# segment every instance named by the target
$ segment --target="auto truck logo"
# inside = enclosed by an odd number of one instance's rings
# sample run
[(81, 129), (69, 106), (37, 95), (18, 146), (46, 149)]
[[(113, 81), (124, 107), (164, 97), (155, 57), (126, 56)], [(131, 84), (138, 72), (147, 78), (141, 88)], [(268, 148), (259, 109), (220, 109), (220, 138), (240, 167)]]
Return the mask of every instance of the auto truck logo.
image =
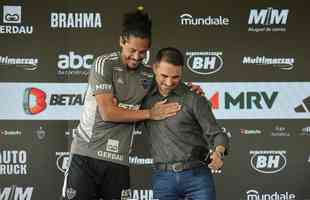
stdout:
[(283, 170), (286, 166), (287, 161), (285, 156), (286, 152), (287, 151), (250, 151), (251, 156), (251, 160), (250, 160), (252, 168), (257, 171), (261, 173), (270, 174), (279, 172)]
[(186, 59), (187, 57), (186, 66), (194, 73), (195, 73), (203, 75), (207, 75), (215, 73), (219, 71), (220, 71), (223, 66), (222, 52), (186, 52)]
[(23, 107), (26, 114), (30, 114), (31, 115), (37, 114), (45, 110), (46, 106), (47, 106), (46, 101), (46, 96), (45, 92), (37, 88), (33, 88), (26, 88), (24, 91)]

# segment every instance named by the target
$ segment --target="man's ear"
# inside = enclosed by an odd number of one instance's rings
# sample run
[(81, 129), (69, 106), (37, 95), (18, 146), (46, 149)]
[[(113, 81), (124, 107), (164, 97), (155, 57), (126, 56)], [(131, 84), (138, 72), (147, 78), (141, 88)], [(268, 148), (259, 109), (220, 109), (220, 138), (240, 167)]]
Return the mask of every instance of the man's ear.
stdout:
[(119, 42), (121, 47), (124, 47), (122, 46), (126, 43), (125, 42), (122, 36), (120, 36)]

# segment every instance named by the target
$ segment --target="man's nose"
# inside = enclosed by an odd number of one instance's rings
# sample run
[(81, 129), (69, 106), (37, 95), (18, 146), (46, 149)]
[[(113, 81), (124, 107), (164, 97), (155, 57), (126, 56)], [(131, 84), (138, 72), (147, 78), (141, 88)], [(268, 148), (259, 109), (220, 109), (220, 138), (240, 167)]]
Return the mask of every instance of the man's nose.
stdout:
[(137, 52), (136, 51), (133, 55), (133, 57), (135, 60), (139, 60), (139, 53)]
[(173, 83), (171, 79), (168, 78), (166, 81), (166, 85), (168, 86), (172, 86)]

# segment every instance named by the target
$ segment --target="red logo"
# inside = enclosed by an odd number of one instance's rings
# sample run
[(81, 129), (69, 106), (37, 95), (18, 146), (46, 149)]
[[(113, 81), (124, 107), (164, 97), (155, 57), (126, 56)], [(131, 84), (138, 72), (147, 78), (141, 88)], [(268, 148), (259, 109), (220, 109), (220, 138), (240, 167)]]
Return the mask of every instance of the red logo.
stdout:
[(215, 92), (209, 99), (211, 103), (212, 107), (212, 109), (219, 109), (219, 92)]
[[(47, 106), (46, 101), (46, 96), (45, 92), (37, 88), (26, 88), (24, 92), (24, 99), (23, 104), (24, 110), (26, 114), (30, 114), (32, 115), (37, 114), (43, 111), (46, 107)], [(34, 101), (32, 102), (31, 100), (34, 96)]]

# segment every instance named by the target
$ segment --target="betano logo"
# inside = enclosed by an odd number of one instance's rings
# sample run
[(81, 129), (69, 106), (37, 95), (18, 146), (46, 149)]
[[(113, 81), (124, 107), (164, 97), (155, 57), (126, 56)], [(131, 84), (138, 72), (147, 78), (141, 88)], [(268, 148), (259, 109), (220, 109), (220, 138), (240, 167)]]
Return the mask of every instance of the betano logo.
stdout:
[(75, 94), (50, 94), (48, 97), (47, 95), (43, 90), (36, 88), (32, 87), (30, 88), (26, 88), (24, 91), (23, 107), (26, 114), (28, 114), (33, 115), (38, 114), (45, 110), (48, 106), (82, 106), (84, 103), (84, 96), (85, 95), (73, 93)]
[(46, 101), (46, 96), (45, 92), (37, 88), (26, 88), (24, 91), (23, 107), (26, 114), (28, 114), (32, 115), (37, 114), (45, 110), (46, 106), (47, 106)]
[(3, 8), (3, 23), (8, 24), (17, 24), (15, 25), (0, 25), (0, 34), (32, 34), (33, 32), (33, 26), (29, 26), (17, 25), (22, 23), (22, 7), (20, 6), (4, 5)]

